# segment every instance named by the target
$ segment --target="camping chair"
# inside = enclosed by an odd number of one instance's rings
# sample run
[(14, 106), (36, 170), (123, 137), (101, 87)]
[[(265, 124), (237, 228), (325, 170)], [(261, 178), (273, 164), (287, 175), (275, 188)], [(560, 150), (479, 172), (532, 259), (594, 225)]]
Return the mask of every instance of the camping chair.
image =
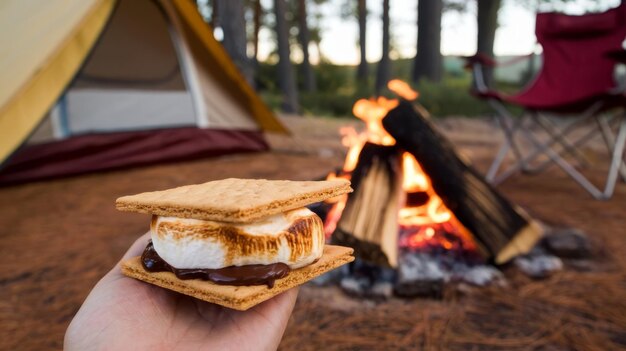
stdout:
[[(607, 199), (611, 197), (619, 174), (626, 182), (626, 165), (623, 158), (626, 135), (626, 118), (623, 114), (607, 116), (605, 112), (619, 106), (626, 107), (626, 97), (614, 80), (615, 56), (608, 53), (622, 50), (622, 43), (626, 37), (626, 3), (618, 7), (602, 13), (577, 16), (553, 13), (538, 13), (536, 20), (536, 36), (543, 49), (543, 65), (537, 77), (529, 86), (516, 95), (508, 95), (492, 90), (485, 85), (484, 66), (497, 67), (495, 60), (480, 54), (468, 58), (468, 66), (472, 68), (475, 82), (473, 94), (489, 103), (495, 111), (498, 123), (504, 132), (505, 139), (485, 178), (496, 185), (514, 174), (520, 172), (529, 173), (542, 171), (553, 163), (557, 165), (597, 199)], [(564, 158), (568, 154), (584, 166), (588, 163), (578, 148), (595, 136), (597, 132), (601, 134), (612, 156), (605, 186), (602, 190), (595, 186)], [(510, 149), (517, 162), (502, 172), (497, 173)], [(590, 121), (595, 123), (592, 130), (588, 130), (572, 139), (572, 132)], [(530, 143), (535, 148), (525, 155), (516, 140), (516, 136)], [(519, 118), (514, 118), (506, 104), (521, 106), (524, 110)], [(537, 128), (547, 134), (550, 139), (542, 142), (536, 133)], [(556, 123), (545, 114), (557, 115), (563, 120)], [(619, 125), (616, 138), (612, 129), (615, 124)], [(538, 158), (543, 155), (549, 158), (537, 164)], [(534, 129), (528, 127), (529, 122), (535, 125)]]

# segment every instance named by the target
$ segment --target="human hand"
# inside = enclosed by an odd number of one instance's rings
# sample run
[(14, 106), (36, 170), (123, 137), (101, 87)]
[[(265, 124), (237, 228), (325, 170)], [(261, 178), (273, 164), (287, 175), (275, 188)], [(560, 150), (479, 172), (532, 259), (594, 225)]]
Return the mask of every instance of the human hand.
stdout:
[[(238, 311), (226, 308), (183, 295), (124, 276), (120, 270), (121, 261), (97, 283), (72, 321), (66, 332), (64, 344), (66, 350), (235, 350), (275, 350), (280, 342), (297, 297), (298, 289), (294, 288), (246, 311)], [(149, 239), (148, 233), (137, 240), (125, 254), (122, 261), (141, 254)]]

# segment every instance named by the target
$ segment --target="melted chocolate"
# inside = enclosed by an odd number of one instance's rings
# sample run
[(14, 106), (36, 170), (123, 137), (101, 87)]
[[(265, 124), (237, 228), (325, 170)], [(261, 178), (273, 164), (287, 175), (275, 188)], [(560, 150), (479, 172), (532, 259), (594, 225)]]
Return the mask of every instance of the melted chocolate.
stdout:
[(173, 267), (163, 260), (158, 254), (150, 240), (141, 257), (141, 261), (144, 269), (150, 272), (159, 272), (168, 271), (173, 273), (180, 279), (199, 279), (212, 281), (217, 284), (226, 285), (244, 286), (253, 285), (266, 285), (270, 288), (272, 288), (276, 279), (280, 279), (287, 276), (290, 271), (289, 266), (283, 263), (277, 263), (266, 265), (259, 265), (231, 266), (218, 269), (181, 269)]

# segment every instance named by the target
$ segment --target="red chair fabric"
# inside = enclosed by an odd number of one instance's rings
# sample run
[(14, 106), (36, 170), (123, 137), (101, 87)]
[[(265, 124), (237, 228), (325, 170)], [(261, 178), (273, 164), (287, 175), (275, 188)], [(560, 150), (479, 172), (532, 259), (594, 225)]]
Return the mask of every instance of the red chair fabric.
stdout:
[(495, 98), (530, 109), (541, 110), (575, 110), (602, 99), (612, 99), (611, 90), (615, 88), (614, 73), (615, 61), (607, 56), (608, 52), (622, 49), (622, 43), (626, 37), (626, 3), (602, 13), (574, 16), (556, 13), (539, 13), (536, 19), (536, 36), (543, 49), (543, 66), (535, 80), (524, 90), (517, 95), (509, 96), (493, 91), (478, 93), (482, 98)]

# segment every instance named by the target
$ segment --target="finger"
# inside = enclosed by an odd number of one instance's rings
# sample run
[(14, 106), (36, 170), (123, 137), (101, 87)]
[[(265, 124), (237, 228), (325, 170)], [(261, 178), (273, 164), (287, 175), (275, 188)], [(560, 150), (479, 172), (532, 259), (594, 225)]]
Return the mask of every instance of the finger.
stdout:
[(274, 327), (269, 330), (267, 335), (269, 344), (267, 349), (277, 350), (293, 310), (296, 302), (299, 290), (299, 286), (286, 291), (263, 303), (254, 307), (253, 310), (263, 315), (268, 316), (275, 322)]
[(283, 310), (286, 317), (285, 322), (285, 326), (291, 314), (297, 300), (299, 292), (299, 286), (286, 291), (276, 298), (281, 299), (280, 304)]
[(294, 307), (296, 302), (299, 291), (299, 287), (294, 287), (252, 308), (261, 313), (269, 313), (277, 315), (279, 323), (281, 324), (284, 330)]

